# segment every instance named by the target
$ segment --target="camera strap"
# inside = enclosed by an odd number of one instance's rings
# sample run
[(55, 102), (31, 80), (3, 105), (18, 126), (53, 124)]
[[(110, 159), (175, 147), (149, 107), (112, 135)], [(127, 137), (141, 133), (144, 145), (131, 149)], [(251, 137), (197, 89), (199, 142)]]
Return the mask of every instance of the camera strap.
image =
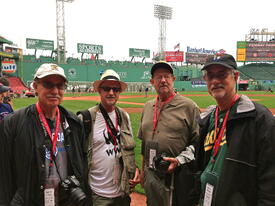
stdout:
[[(51, 162), (53, 158), (53, 154), (54, 154), (56, 150), (56, 146), (58, 137), (58, 133), (60, 128), (60, 112), (58, 106), (56, 109), (56, 123), (55, 127), (54, 136), (52, 133), (50, 127), (42, 110), (39, 103), (37, 101), (36, 106), (36, 110), (37, 108), (39, 118), (43, 129), (45, 130), (52, 142), (51, 155)], [(52, 161), (50, 164), (51, 167), (52, 163)]]
[[(117, 138), (119, 135), (119, 133), (118, 126), (122, 125), (121, 124), (121, 117), (120, 113), (117, 108), (115, 109), (116, 117), (116, 128), (114, 125), (107, 112), (102, 105), (103, 104), (99, 104), (99, 108), (105, 120), (108, 133), (112, 138), (111, 141), (114, 146), (118, 145), (117, 144)], [(113, 148), (116, 149), (116, 147)]]

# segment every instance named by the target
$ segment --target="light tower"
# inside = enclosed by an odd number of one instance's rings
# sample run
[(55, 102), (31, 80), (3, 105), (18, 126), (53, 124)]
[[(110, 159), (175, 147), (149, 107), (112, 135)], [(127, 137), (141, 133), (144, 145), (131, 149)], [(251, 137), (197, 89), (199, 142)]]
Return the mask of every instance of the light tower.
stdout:
[(64, 64), (66, 61), (66, 49), (65, 32), (65, 25), (64, 6), (64, 2), (71, 3), (75, 0), (56, 0), (56, 22), (57, 40), (57, 63), (60, 64), (60, 63)]
[(166, 49), (166, 20), (168, 20), (172, 19), (172, 8), (170, 7), (159, 5), (154, 5), (154, 16), (159, 19), (159, 36), (158, 47), (158, 51), (160, 56), (160, 60), (164, 60), (164, 52)]

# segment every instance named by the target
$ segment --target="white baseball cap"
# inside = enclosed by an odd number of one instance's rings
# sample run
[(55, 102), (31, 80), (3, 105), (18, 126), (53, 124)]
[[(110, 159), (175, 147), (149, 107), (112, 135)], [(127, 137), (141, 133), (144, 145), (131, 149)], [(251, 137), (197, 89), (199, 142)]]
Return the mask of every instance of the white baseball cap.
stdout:
[(120, 83), (121, 91), (121, 92), (125, 90), (127, 88), (127, 84), (124, 82), (120, 81), (120, 76), (113, 70), (109, 69), (105, 71), (102, 75), (100, 79), (100, 80), (95, 81), (93, 84), (94, 90), (97, 91), (98, 91), (99, 86), (100, 86), (103, 81), (116, 81)]
[(50, 75), (58, 75), (64, 78), (66, 82), (68, 81), (65, 75), (63, 68), (62, 68), (55, 64), (51, 63), (44, 63), (46, 64), (42, 64), (37, 70), (34, 76), (34, 79), (40, 79)]

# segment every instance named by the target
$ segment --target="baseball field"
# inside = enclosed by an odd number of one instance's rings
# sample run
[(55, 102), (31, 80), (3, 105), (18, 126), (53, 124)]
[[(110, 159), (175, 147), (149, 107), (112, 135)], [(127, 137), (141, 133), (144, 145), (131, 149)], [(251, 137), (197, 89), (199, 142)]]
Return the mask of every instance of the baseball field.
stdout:
[[(141, 147), (141, 141), (136, 138), (137, 132), (139, 125), (142, 109), (145, 102), (156, 97), (156, 93), (150, 93), (147, 98), (144, 93), (122, 93), (119, 100), (118, 105), (128, 111), (130, 115), (133, 131), (135, 137), (136, 143), (136, 161), (140, 167), (141, 161), (141, 157), (140, 153)], [(65, 108), (75, 113), (80, 110), (86, 109), (95, 105), (99, 102), (99, 97), (97, 93), (88, 94), (87, 92), (82, 94), (74, 94), (74, 96), (71, 94), (65, 94), (64, 100), (62, 104)], [(272, 113), (275, 114), (275, 94), (262, 91), (251, 91), (247, 92), (239, 92), (240, 94), (244, 94), (250, 97), (252, 100), (264, 105), (271, 110)], [(180, 94), (189, 98), (195, 101), (201, 110), (202, 110), (211, 105), (215, 104), (214, 99), (206, 92), (181, 92)], [(37, 98), (19, 98), (13, 100), (14, 108), (16, 110), (25, 106), (35, 103), (37, 100)], [(144, 192), (142, 188), (138, 185), (136, 189), (137, 192), (142, 193)]]

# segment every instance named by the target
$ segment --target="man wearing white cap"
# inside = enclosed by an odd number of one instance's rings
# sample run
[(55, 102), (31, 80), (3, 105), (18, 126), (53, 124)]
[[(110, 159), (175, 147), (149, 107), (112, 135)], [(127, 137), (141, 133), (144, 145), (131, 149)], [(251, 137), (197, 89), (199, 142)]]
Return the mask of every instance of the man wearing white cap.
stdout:
[[(20, 205), (24, 206), (45, 205), (49, 206), (84, 205), (90, 201), (86, 197), (89, 192), (89, 188), (87, 182), (87, 171), (86, 154), (84, 150), (85, 138), (83, 127), (78, 118), (60, 105), (67, 85), (67, 79), (62, 68), (55, 64), (42, 64), (35, 73), (33, 86), (38, 97), (38, 103), (19, 110), (4, 119), (0, 125), (1, 132), (0, 137), (0, 205)], [(73, 188), (77, 190), (77, 194), (73, 192)]]
[[(119, 94), (127, 88), (127, 84), (121, 81), (119, 76), (114, 70), (107, 70), (102, 74), (101, 78), (93, 83), (94, 90), (99, 93), (101, 100), (100, 104), (94, 107), (88, 109), (91, 121), (91, 129), (89, 135), (88, 158), (89, 183), (92, 190), (93, 206), (129, 206), (131, 201), (129, 195), (131, 191), (138, 182), (139, 173), (136, 167), (134, 150), (135, 146), (131, 125), (128, 113), (116, 106), (116, 103), (119, 98)], [(79, 118), (85, 122), (85, 117), (83, 114), (79, 114)]]

